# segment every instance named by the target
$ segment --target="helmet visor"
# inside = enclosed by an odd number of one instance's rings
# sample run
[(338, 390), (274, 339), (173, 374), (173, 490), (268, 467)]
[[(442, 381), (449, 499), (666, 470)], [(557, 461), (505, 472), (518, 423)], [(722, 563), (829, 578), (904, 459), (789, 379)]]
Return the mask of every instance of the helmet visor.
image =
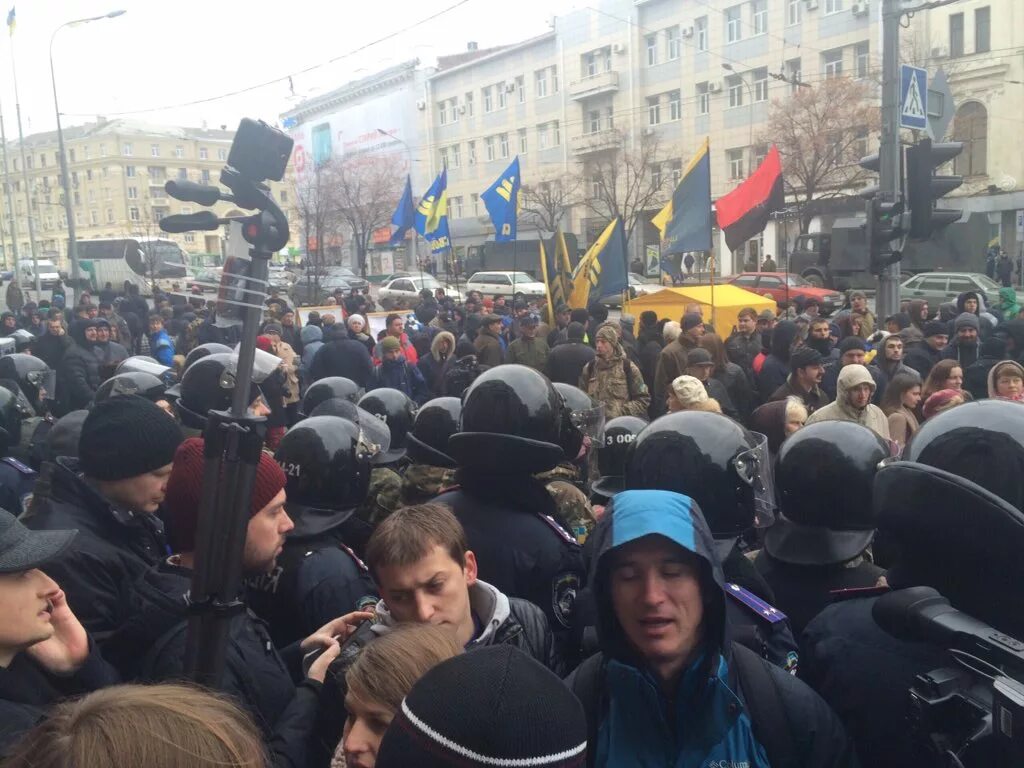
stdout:
[(116, 373), (137, 372), (148, 373), (155, 376), (167, 384), (174, 383), (175, 377), (173, 369), (156, 362), (151, 361), (139, 356), (135, 356), (124, 359), (117, 367)]
[(28, 372), (26, 377), (28, 382), (39, 390), (39, 401), (55, 399), (56, 385), (56, 371), (52, 370), (39, 370)]
[[(252, 381), (259, 384), (266, 380), (281, 364), (282, 360), (277, 356), (263, 350), (256, 348), (254, 351), (254, 360), (252, 374)], [(232, 355), (230, 367), (233, 374), (237, 375), (237, 367), (240, 347), (240, 343), (235, 346)]]
[(16, 382), (10, 381), (9, 385), (5, 384), (5, 388), (14, 395), (15, 403), (19, 416), (23, 419), (32, 417), (36, 415), (35, 410), (26, 396)]
[(343, 418), (358, 426), (360, 430), (360, 450), (364, 451), (367, 458), (373, 458), (390, 450), (391, 435), (387, 424), (380, 418), (344, 398), (331, 398), (319, 404), (309, 416), (313, 417), (327, 415)]
[(589, 437), (592, 442), (599, 444), (603, 441), (605, 421), (605, 404), (596, 404), (590, 409), (571, 411), (570, 418), (572, 423), (584, 436)]
[(768, 528), (775, 520), (775, 512), (777, 508), (771, 460), (766, 436), (756, 432), (749, 432), (754, 439), (755, 445), (739, 453), (732, 462), (739, 478), (753, 489), (755, 510), (755, 528)]

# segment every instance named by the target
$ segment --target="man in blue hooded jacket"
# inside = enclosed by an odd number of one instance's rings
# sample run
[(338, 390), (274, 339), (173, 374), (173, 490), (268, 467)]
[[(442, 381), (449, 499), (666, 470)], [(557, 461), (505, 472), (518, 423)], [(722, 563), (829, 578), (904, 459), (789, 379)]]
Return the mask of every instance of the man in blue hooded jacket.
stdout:
[(805, 684), (731, 642), (731, 628), (725, 617), (724, 578), (714, 553), (714, 540), (696, 504), (689, 497), (668, 491), (638, 490), (617, 494), (592, 536), (597, 562), (590, 579), (597, 601), (601, 653), (587, 660), (567, 681), (583, 704), (588, 718), (588, 766), (630, 765), (642, 768), (797, 768), (855, 766), (856, 761), (841, 724), (826, 704)]

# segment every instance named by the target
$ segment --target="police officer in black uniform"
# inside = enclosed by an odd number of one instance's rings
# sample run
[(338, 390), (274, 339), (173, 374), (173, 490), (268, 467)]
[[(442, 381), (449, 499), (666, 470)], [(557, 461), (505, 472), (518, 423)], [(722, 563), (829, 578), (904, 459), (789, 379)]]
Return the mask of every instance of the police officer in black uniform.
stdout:
[(763, 436), (748, 431), (732, 419), (717, 413), (685, 411), (665, 415), (652, 422), (637, 436), (630, 449), (625, 478), (625, 489), (650, 489), (671, 491), (687, 495), (698, 503), (711, 530), (727, 582), (728, 608), (735, 616), (735, 624), (748, 634), (734, 638), (761, 653), (763, 657), (795, 674), (798, 661), (796, 644), (785, 613), (774, 607), (774, 594), (738, 545), (740, 536), (756, 526), (771, 523), (774, 500), (770, 480), (768, 449)]
[(597, 464), (599, 475), (592, 483), (591, 494), (595, 502), (606, 503), (612, 496), (624, 490), (625, 473), (629, 450), (636, 438), (648, 423), (645, 419), (633, 416), (620, 416), (606, 422), (602, 439), (597, 449)]
[(38, 473), (23, 461), (10, 455), (10, 451), (18, 446), (21, 440), (22, 420), (32, 413), (27, 400), (20, 390), (16, 392), (10, 388), (17, 389), (17, 384), (10, 380), (0, 380), (0, 455), (4, 456), (0, 460), (0, 507), (19, 515), (28, 510)]
[(872, 498), (873, 480), (881, 462), (891, 454), (888, 445), (870, 429), (851, 422), (829, 421), (808, 425), (787, 439), (781, 448), (774, 478), (782, 513), (765, 533), (764, 546), (753, 561), (757, 569), (771, 587), (777, 604), (787, 615), (798, 637), (808, 622), (831, 602), (832, 591), (874, 587), (884, 572), (866, 555), (874, 537), (876, 522)]
[(33, 413), (23, 420), (19, 444), (10, 447), (8, 454), (37, 471), (45, 460), (45, 450), (46, 437), (55, 422), (52, 409), (56, 386), (56, 373), (40, 358), (27, 354), (16, 353), (0, 357), (0, 380), (14, 381), (33, 409)]
[(358, 403), (365, 391), (353, 381), (344, 377), (326, 377), (315, 382), (308, 387), (298, 409), (302, 417), (310, 416), (318, 405), (326, 400), (338, 398)]
[[(1024, 411), (1017, 402), (984, 400), (955, 407), (927, 421), (907, 447), (903, 459), (879, 470), (874, 481), (874, 502), (878, 520), (878, 537), (887, 539), (895, 556), (885, 578), (893, 589), (925, 585), (939, 591), (958, 609), (1016, 638), (1024, 637), (1024, 614), (1021, 610), (1021, 586), (1024, 582)], [(837, 595), (837, 600), (811, 621), (803, 633), (801, 674), (837, 712), (855, 743), (862, 765), (883, 768), (947, 766), (954, 763), (925, 755), (908, 722), (910, 700), (908, 691), (917, 676), (950, 665), (949, 653), (941, 647), (894, 638), (877, 625), (871, 612), (884, 589), (853, 590)], [(974, 768), (966, 758), (961, 764)]]
[(376, 447), (368, 443), (358, 425), (336, 416), (319, 416), (305, 419), (294, 426), (282, 437), (274, 457), (286, 475), (286, 510), (295, 524), (273, 571), (248, 581), (250, 607), (269, 624), (275, 645), (280, 648), (309, 635), (334, 618), (358, 609), (361, 604), (376, 602), (377, 591), (367, 568), (343, 540), (343, 525), (365, 499), (370, 483), (371, 459)]
[(453, 397), (439, 397), (426, 402), (417, 412), (412, 428), (407, 438), (407, 453), (410, 463), (402, 472), (402, 503), (407, 506), (426, 502), (454, 483), (456, 462), (448, 453), (448, 439), (458, 431), (462, 407), (461, 399)]
[(457, 488), (437, 497), (436, 501), (450, 506), (466, 530), (469, 546), (477, 556), (480, 577), (506, 594), (531, 601), (543, 609), (562, 646), (571, 653), (568, 631), (573, 623), (573, 606), (578, 588), (586, 581), (580, 547), (575, 538), (554, 522), (554, 500), (534, 474), (553, 468), (564, 458), (559, 443), (562, 420), (562, 401), (548, 379), (533, 369), (518, 365), (504, 365), (482, 373), (464, 394), (460, 432), (450, 437), (448, 453), (458, 462)]
[[(168, 388), (166, 395), (175, 398), (175, 409), (187, 436), (199, 436), (206, 425), (208, 411), (213, 410), (228, 410), (231, 406), (235, 382), (235, 361), (232, 354), (214, 353), (201, 358), (188, 367), (179, 383)], [(269, 409), (262, 397), (258, 384), (253, 380), (249, 391), (250, 412), (256, 415), (269, 415)]]

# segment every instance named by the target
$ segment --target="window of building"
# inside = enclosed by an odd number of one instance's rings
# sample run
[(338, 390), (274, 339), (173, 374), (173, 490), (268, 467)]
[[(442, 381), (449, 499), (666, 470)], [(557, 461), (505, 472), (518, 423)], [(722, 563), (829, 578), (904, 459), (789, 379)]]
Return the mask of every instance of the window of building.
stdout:
[(479, 193), (471, 193), (470, 197), (473, 214), (474, 217), (479, 215)]
[(186, 244), (191, 244), (195, 243), (195, 234), (192, 232), (184, 233), (183, 239)]
[(449, 167), (448, 162), (448, 150), (445, 146), (438, 149), (439, 157), (439, 161), (440, 165), (443, 169), (447, 169)]
[(738, 107), (743, 105), (743, 91), (744, 85), (741, 76), (737, 75), (732, 75), (726, 78), (726, 85), (728, 90), (729, 104), (730, 108)]
[(855, 57), (856, 77), (860, 79), (865, 79), (869, 76), (870, 68), (870, 46), (867, 40), (856, 45), (855, 50)]
[(140, 221), (140, 213), (139, 208), (135, 207), (130, 207), (128, 210), (129, 216), (130, 221)]
[(671, 181), (673, 188), (679, 184), (682, 176), (682, 161), (677, 159), (672, 161), (669, 163), (670, 169)]
[(516, 76), (516, 87), (518, 98), (518, 103), (525, 103), (526, 98), (525, 85), (525, 80), (523, 76)]
[(669, 61), (677, 60), (680, 56), (681, 40), (679, 26), (673, 26), (666, 29), (667, 53), (667, 57)]
[(707, 115), (710, 111), (710, 95), (707, 81), (696, 84), (697, 106), (697, 115)]
[(560, 88), (560, 84), (557, 66), (551, 66), (551, 73), (552, 93), (558, 93)]
[(537, 132), (538, 146), (540, 150), (548, 149), (549, 145), (548, 129), (546, 124), (537, 125)]
[(519, 154), (526, 154), (528, 147), (527, 133), (526, 129), (518, 129), (518, 144), (519, 148), (518, 150)]
[(492, 87), (486, 87), (482, 89), (484, 114), (491, 113), (493, 110), (493, 100)]
[(831, 14), (841, 12), (844, 7), (844, 0), (825, 0), (825, 14)]
[(450, 167), (454, 169), (459, 169), (461, 166), (461, 158), (460, 145), (456, 144), (450, 147), (449, 152)]
[(791, 26), (799, 24), (801, 20), (803, 0), (787, 0), (787, 25)]
[(474, 165), (476, 162), (476, 141), (469, 141), (467, 144), (467, 163), (470, 165)]
[(768, 21), (767, 0), (752, 0), (751, 6), (754, 35), (767, 34), (768, 28)]
[(593, 110), (589, 110), (587, 114), (587, 133), (595, 133), (600, 131), (600, 110), (595, 109)]
[(92, 188), (87, 191), (87, 198), (89, 203), (91, 203), (95, 202), (95, 192)]
[(658, 125), (660, 122), (660, 96), (647, 97), (648, 121), (648, 125)]
[(958, 108), (955, 115), (953, 131), (954, 140), (964, 144), (962, 152), (954, 160), (954, 174), (965, 176), (984, 175), (987, 171), (987, 111), (981, 103), (971, 101), (964, 104)]
[(496, 87), (498, 95), (497, 102), (498, 109), (504, 109), (507, 105), (507, 91), (505, 82), (501, 80)]
[(186, 168), (177, 168), (177, 179), (183, 181), (188, 179), (188, 172)]
[(208, 160), (208, 149), (205, 147), (201, 147), (199, 150), (199, 160)]
[(94, 210), (90, 210), (90, 225), (94, 226), (98, 225), (99, 221), (99, 215), (97, 210), (93, 209)]
[(45, 169), (46, 165), (46, 156), (43, 152), (40, 155), (40, 167)]
[(160, 146), (157, 144), (151, 144), (151, 157), (160, 157)]
[(647, 66), (655, 66), (658, 62), (658, 38), (656, 34), (652, 34), (645, 37), (647, 56)]
[(201, 182), (205, 184), (210, 184), (210, 171), (207, 169), (203, 169), (201, 172)]
[(175, 157), (178, 159), (183, 159), (185, 155), (185, 151), (183, 146), (175, 146)]
[(93, 170), (91, 169), (87, 169), (86, 172), (86, 177), (89, 181), (93, 180)]
[(695, 25), (696, 49), (699, 51), (708, 51), (708, 21), (707, 16), (702, 16), (695, 19)]
[(99, 151), (100, 157), (105, 157), (107, 156), (106, 147), (105, 143), (101, 143), (99, 146)]
[(727, 153), (728, 170), (730, 180), (740, 179), (744, 178), (744, 149), (729, 149)]
[(509, 157), (509, 150), (508, 133), (501, 133), (499, 139), (500, 157), (504, 159)]
[(853, 150), (854, 150), (853, 154), (857, 157), (864, 157), (868, 155), (868, 143), (869, 133), (866, 128), (860, 128), (855, 131), (855, 140)]
[(669, 109), (669, 120), (673, 121), (681, 119), (681, 93), (679, 90), (669, 91), (668, 97)]
[(106, 223), (110, 224), (114, 223), (114, 210), (111, 208), (106, 208)]
[[(84, 159), (89, 160), (91, 156), (90, 148), (87, 144), (83, 149), (84, 153)], [(59, 155), (55, 152), (55, 163), (59, 163)]]
[(991, 30), (990, 13), (990, 8), (987, 6), (975, 10), (974, 14), (975, 30), (975, 53), (982, 53), (990, 51), (990, 34)]
[(785, 69), (786, 76), (790, 84), (790, 91), (795, 92), (799, 89), (801, 80), (801, 58), (786, 60)]
[(464, 103), (466, 111), (466, 116), (472, 118), (474, 115), (474, 97), (472, 92), (467, 92), (465, 95)]
[(725, 22), (725, 35), (727, 43), (731, 43), (736, 42), (742, 39), (742, 6), (737, 5), (728, 8), (724, 10)]
[(754, 102), (760, 102), (767, 101), (768, 97), (768, 71), (767, 66), (753, 70), (753, 84)]
[(758, 168), (765, 159), (767, 155), (768, 149), (767, 145), (759, 144), (752, 147), (752, 161), (751, 168), (754, 169)]
[(446, 125), (448, 121), (447, 118), (447, 100), (443, 100), (438, 103), (439, 125)]
[(133, 145), (130, 143), (123, 143), (122, 154), (125, 156), (133, 156)]
[(607, 106), (605, 109), (605, 129), (610, 130), (614, 129), (614, 112), (612, 106)]
[(542, 69), (535, 72), (535, 93), (537, 98), (542, 98), (547, 96), (548, 81), (546, 69)]
[(220, 161), (226, 161), (227, 157), (227, 150), (223, 148), (219, 148), (217, 151), (217, 159)]
[(149, 166), (147, 169), (147, 174), (149, 175), (151, 183), (158, 182), (162, 182), (166, 180), (165, 168), (161, 166)]
[(138, 188), (134, 186), (128, 186), (126, 191), (127, 195), (127, 199), (132, 200), (138, 199)]
[(449, 199), (449, 211), (453, 218), (459, 219), (463, 217), (463, 200), (462, 196), (454, 196)]
[(485, 159), (489, 162), (495, 160), (495, 141), (494, 137), (486, 137), (484, 141), (485, 145)]
[(835, 49), (830, 51), (826, 51), (822, 54), (824, 73), (826, 78), (830, 78), (839, 77), (843, 71), (843, 53), (842, 49)]
[(75, 211), (74, 214), (75, 223), (80, 226), (82, 223), (82, 215), (80, 211)]
[(133, 165), (125, 165), (125, 177), (136, 177), (136, 167)]
[(561, 142), (560, 125), (559, 121), (554, 121), (550, 124), (551, 126), (552, 146), (560, 146)]
[(661, 164), (656, 162), (649, 165), (649, 171), (651, 179), (651, 184), (654, 189), (659, 189), (662, 184), (662, 169)]
[(451, 122), (456, 124), (459, 120), (459, 109), (457, 99), (452, 98), (449, 103), (449, 113), (451, 117)]
[(592, 51), (583, 55), (582, 67), (583, 77), (586, 78), (595, 76), (599, 71), (599, 53), (596, 51)]

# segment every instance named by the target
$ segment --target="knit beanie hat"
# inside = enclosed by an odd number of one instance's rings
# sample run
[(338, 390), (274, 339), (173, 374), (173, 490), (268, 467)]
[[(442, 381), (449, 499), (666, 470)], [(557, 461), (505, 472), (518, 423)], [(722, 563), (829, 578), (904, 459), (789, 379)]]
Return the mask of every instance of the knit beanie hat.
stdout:
[(980, 322), (978, 316), (972, 313), (964, 312), (957, 317), (954, 324), (955, 331), (959, 332), (963, 328), (972, 328), (976, 331), (980, 331)]
[(946, 323), (939, 321), (929, 321), (924, 327), (924, 334), (925, 338), (938, 335), (948, 335), (948, 326)]
[(272, 353), (273, 342), (267, 335), (259, 335), (256, 339), (255, 344), (256, 348), (265, 352)]
[[(193, 437), (184, 441), (174, 455), (172, 472), (168, 480), (164, 502), (165, 518), (167, 525), (169, 542), (175, 552), (191, 552), (195, 550), (195, 537), (198, 526), (198, 515), (203, 491), (202, 482), (205, 467), (204, 442), (203, 438)], [(261, 452), (253, 487), (250, 505), (250, 518), (270, 503), (285, 486), (286, 478), (282, 470), (269, 453)]]
[(683, 375), (678, 377), (671, 382), (671, 387), (675, 396), (684, 407), (691, 407), (708, 399), (708, 395), (704, 384), (698, 379), (692, 376)]
[(268, 322), (264, 324), (262, 331), (264, 335), (273, 333), (279, 336), (283, 336), (283, 326), (277, 322)]
[(926, 420), (947, 409), (953, 401), (958, 399), (963, 403), (964, 396), (962, 391), (950, 389), (944, 389), (935, 392), (927, 398), (922, 408), (923, 415)]
[(398, 338), (391, 336), (387, 336), (382, 339), (381, 344), (382, 352), (388, 352), (401, 350), (401, 344)]
[(586, 764), (587, 728), (582, 706), (568, 687), (546, 668), (510, 645), (497, 645), (457, 656), (432, 668), (413, 686), (384, 736), (376, 760), (377, 768), (416, 766), (420, 768), (462, 768), (502, 766), (531, 766), (535, 768), (580, 768)]
[(703, 324), (703, 321), (700, 314), (693, 312), (684, 314), (682, 322), (682, 327), (684, 332)]
[(822, 355), (816, 350), (810, 347), (802, 346), (792, 352), (790, 358), (790, 367), (793, 372), (798, 369), (821, 364), (823, 360)]
[(95, 405), (83, 422), (79, 442), (79, 466), (87, 477), (103, 481), (115, 481), (139, 476), (154, 471), (171, 463), (176, 449), (183, 440), (181, 429), (172, 417), (151, 401), (135, 395), (108, 399)]
[(855, 336), (848, 336), (842, 340), (839, 347), (840, 355), (842, 355), (850, 351), (856, 350), (865, 351), (868, 349), (865, 341), (859, 337)]
[(347, 322), (348, 327), (351, 328), (357, 322), (364, 330), (367, 324), (365, 319), (362, 315), (358, 314), (353, 314), (348, 317)]

